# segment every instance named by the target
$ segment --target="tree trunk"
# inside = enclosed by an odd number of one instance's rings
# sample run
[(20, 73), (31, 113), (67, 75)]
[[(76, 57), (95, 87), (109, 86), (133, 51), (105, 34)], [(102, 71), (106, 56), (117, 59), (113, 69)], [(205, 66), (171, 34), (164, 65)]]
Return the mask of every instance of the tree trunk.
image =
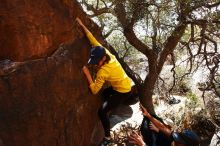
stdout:
[(87, 18), (76, 0), (43, 0), (39, 1), (27, 0), (13, 0), (9, 1), (3, 0), (0, 4), (0, 45), (1, 47), (0, 58), (5, 60), (1, 60), (0, 65), (0, 146), (87, 146), (96, 145), (102, 137), (103, 132), (97, 114), (97, 110), (100, 104), (100, 99), (90, 94), (86, 80), (81, 71), (82, 66), (87, 62), (90, 46), (88, 41), (79, 28), (75, 21), (76, 16), (79, 16), (86, 25), (94, 32), (95, 36), (101, 34), (96, 25)]
[(155, 114), (153, 102), (152, 98), (154, 91), (155, 84), (158, 78), (157, 67), (157, 54), (153, 54), (155, 53), (152, 51), (150, 57), (148, 58), (149, 64), (149, 72), (145, 79), (144, 84), (139, 87), (140, 99), (141, 104), (145, 106), (143, 107), (146, 107), (150, 114)]
[(151, 78), (151, 80), (147, 79), (145, 82), (145, 85), (141, 87), (140, 92), (139, 90), (140, 96), (140, 101), (143, 106), (147, 108), (146, 109), (150, 112), (148, 113), (155, 114), (153, 102), (152, 98), (154, 89), (154, 86), (156, 82), (157, 81), (153, 82)]

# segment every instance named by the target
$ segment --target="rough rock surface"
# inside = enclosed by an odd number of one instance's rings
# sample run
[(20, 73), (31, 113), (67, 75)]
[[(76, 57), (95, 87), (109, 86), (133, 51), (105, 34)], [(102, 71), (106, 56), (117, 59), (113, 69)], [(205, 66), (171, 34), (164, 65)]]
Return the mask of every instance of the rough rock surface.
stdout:
[(71, 0), (33, 0), (1, 0), (0, 5), (0, 47), (1, 45), (0, 59), (9, 59), (19, 61), (47, 56), (49, 54), (56, 50), (60, 43), (70, 42), (74, 39), (73, 18), (74, 18), (72, 14), (76, 14), (77, 10), (73, 5)]
[[(68, 0), (43, 0), (39, 1), (25, 0), (15, 0), (9, 1), (3, 0), (0, 4), (0, 42), (1, 46), (0, 77), (0, 146), (91, 146), (97, 144), (102, 135), (102, 131), (97, 114), (97, 109), (100, 103), (100, 98), (93, 96), (89, 92), (86, 80), (81, 71), (82, 66), (87, 62), (89, 47), (89, 43), (79, 28), (73, 20), (76, 16), (80, 16), (87, 26), (91, 27), (92, 23), (81, 10), (76, 1)], [(99, 32), (93, 24), (92, 32)], [(9, 60), (2, 60), (8, 58)], [(16, 62), (11, 60), (17, 60)]]

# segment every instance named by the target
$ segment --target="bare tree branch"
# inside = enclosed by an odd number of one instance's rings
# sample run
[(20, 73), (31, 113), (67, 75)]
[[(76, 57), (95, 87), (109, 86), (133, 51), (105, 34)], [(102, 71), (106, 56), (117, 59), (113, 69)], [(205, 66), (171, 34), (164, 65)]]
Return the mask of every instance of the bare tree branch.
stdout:
[(172, 53), (176, 46), (180, 40), (182, 36), (183, 35), (187, 25), (182, 23), (180, 24), (175, 28), (170, 37), (169, 36), (164, 45), (164, 49), (160, 54), (158, 63), (158, 67), (157, 71), (159, 74), (161, 70), (168, 54)]
[(216, 54), (217, 52), (217, 42), (210, 38), (206, 35), (204, 35), (204, 38), (208, 40), (214, 44), (214, 48)]
[(173, 83), (170, 89), (169, 88), (169, 93), (171, 93), (171, 92), (175, 86), (176, 84), (176, 74), (175, 70), (176, 66), (175, 62), (174, 55), (173, 53), (170, 54), (171, 56), (173, 67), (171, 70), (172, 73), (173, 71)]
[(126, 41), (122, 44), (124, 44), (125, 52), (123, 56), (122, 57), (123, 59), (127, 56), (128, 52), (129, 51), (131, 47), (128, 47)]
[(110, 36), (113, 31), (114, 31), (118, 29), (112, 29), (114, 28), (110, 29), (107, 33), (105, 33), (103, 37), (106, 38)]
[(133, 30), (134, 25), (134, 21), (130, 22), (130, 21), (127, 16), (126, 13), (125, 8), (122, 3), (120, 3), (116, 5), (115, 12), (117, 15), (118, 20), (119, 20), (122, 25), (123, 30), (124, 30), (123, 32), (129, 43), (133, 46), (139, 51), (146, 55), (148, 57), (150, 57), (152, 54), (152, 50), (146, 45), (141, 41), (139, 40)]

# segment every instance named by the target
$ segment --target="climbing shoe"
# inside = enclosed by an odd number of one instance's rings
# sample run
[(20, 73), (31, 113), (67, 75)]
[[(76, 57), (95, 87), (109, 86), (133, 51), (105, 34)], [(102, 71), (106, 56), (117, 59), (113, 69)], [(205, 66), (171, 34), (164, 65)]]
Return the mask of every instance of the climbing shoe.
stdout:
[(104, 139), (100, 142), (99, 146), (108, 146), (111, 142), (111, 140), (106, 138), (102, 138)]

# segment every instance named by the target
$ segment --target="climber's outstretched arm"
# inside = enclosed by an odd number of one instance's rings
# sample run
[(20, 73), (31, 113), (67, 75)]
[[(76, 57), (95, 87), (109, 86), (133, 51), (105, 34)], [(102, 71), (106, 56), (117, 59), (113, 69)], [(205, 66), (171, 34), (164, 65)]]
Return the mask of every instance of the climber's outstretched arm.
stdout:
[(96, 39), (93, 35), (82, 22), (80, 19), (80, 18), (77, 17), (76, 20), (78, 23), (83, 29), (87, 37), (92, 45), (93, 46), (102, 46)]
[(76, 20), (78, 23), (83, 29), (85, 33), (85, 34), (90, 33), (91, 33), (87, 28), (82, 22), (80, 18), (77, 17)]

